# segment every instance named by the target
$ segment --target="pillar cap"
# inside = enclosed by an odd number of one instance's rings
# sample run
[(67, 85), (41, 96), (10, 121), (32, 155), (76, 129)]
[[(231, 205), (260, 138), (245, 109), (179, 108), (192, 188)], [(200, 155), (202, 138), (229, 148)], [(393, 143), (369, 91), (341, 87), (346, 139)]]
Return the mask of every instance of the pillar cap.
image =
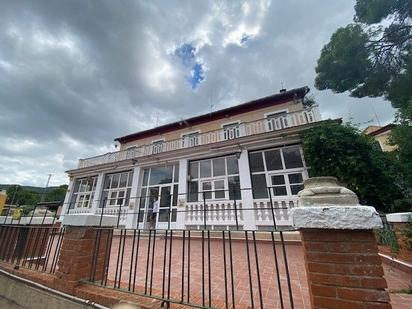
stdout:
[(382, 228), (382, 222), (379, 215), (373, 206), (354, 206), (350, 205), (346, 206), (340, 205), (338, 206), (324, 206), (302, 207), (293, 208), (292, 210), (293, 226), (297, 228), (306, 229), (337, 229), (358, 230), (360, 229), (365, 230), (378, 229)]
[(304, 181), (304, 189), (298, 193), (300, 200), (300, 205), (305, 206), (318, 206), (322, 205), (335, 206), (340, 205), (347, 206), (354, 205), (359, 205), (359, 200), (354, 192), (338, 184), (337, 178), (333, 177), (314, 177), (308, 179)]
[(405, 212), (401, 213), (395, 213), (387, 214), (386, 217), (388, 222), (395, 223), (397, 223), (410, 222), (408, 221), (412, 219), (412, 212)]
[(112, 227), (117, 225), (118, 217), (111, 215), (102, 215), (104, 216), (93, 214), (66, 214), (62, 220), (62, 224), (66, 226), (85, 226), (83, 227), (91, 226), (89, 227), (97, 226)]

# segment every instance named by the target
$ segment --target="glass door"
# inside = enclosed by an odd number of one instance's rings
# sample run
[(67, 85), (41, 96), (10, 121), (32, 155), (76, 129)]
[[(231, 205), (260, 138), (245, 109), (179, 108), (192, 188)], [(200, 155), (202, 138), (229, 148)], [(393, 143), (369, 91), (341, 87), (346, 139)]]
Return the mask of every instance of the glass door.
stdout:
[(164, 186), (160, 187), (160, 197), (159, 206), (158, 221), (157, 228), (164, 229), (168, 228), (168, 224), (171, 213), (171, 185), (166, 185), (168, 186)]

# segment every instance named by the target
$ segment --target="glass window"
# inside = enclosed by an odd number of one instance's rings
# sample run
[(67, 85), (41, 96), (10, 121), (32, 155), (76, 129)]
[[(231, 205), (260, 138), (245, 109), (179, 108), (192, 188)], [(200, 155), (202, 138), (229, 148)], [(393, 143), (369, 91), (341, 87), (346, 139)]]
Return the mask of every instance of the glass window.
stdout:
[(220, 199), (225, 198), (225, 190), (224, 192), (225, 187), (224, 180), (219, 180), (214, 182), (214, 191), (215, 197), (216, 199)]
[(292, 147), (288, 147), (283, 149), (283, 154), (286, 168), (294, 168), (303, 167), (303, 164), (301, 155), (300, 150), (298, 146), (294, 146)]
[(112, 180), (110, 189), (111, 188), (118, 188), (119, 184), (119, 182), (120, 174), (114, 174)]
[(144, 171), (143, 178), (143, 182), (142, 184), (143, 186), (147, 186), (148, 182), (149, 174), (149, 169), (145, 169)]
[(198, 178), (198, 164), (200, 163), (196, 162), (190, 162), (189, 167), (189, 176), (190, 174), (191, 178), (196, 179)]
[(227, 172), (229, 175), (233, 174), (237, 174), (239, 173), (238, 168), (238, 161), (236, 156), (228, 156), (227, 158), (226, 156), (227, 164)]
[(197, 202), (198, 200), (198, 182), (196, 181), (191, 181), (193, 182), (189, 182), (188, 187), (188, 201), (191, 202)]
[(161, 167), (151, 168), (150, 179), (149, 184), (151, 185), (162, 184), (171, 183), (172, 181), (173, 166), (167, 166), (165, 167)]
[(297, 195), (298, 192), (302, 190), (303, 190), (303, 180), (302, 173), (293, 173), (295, 174), (290, 174), (288, 175), (290, 186), (292, 196), (293, 195)]
[(262, 152), (253, 152), (249, 154), (249, 156), (250, 168), (251, 172), (257, 172), (264, 171), (264, 165), (263, 161)]
[(253, 196), (255, 199), (266, 198), (268, 197), (267, 190), (266, 178), (265, 174), (258, 174), (256, 175), (252, 175), (252, 186)]
[(240, 186), (239, 176), (231, 176), (233, 177), (228, 177), (229, 196), (230, 201), (231, 200), (235, 200), (233, 199), (239, 200), (241, 199), (241, 195)]
[(223, 157), (224, 158), (219, 158), (213, 159), (213, 176), (221, 176), (226, 174), (225, 169), (225, 158)]
[(283, 169), (283, 167), (281, 157), (280, 150), (272, 150), (268, 151), (264, 151), (267, 170), (276, 170)]
[(287, 195), (287, 191), (286, 186), (285, 179), (284, 175), (273, 175), (275, 176), (271, 176), (272, 187), (273, 195), (276, 196), (282, 196)]
[(126, 187), (127, 185), (127, 183), (128, 173), (122, 173), (120, 177), (120, 187)]
[(69, 209), (78, 208), (90, 208), (94, 197), (95, 189), (95, 184), (98, 176), (91, 176), (89, 177), (75, 180), (73, 191), (70, 201)]
[(280, 185), (285, 184), (285, 180), (283, 175), (276, 175), (271, 177), (272, 179), (272, 183), (273, 187), (275, 185)]
[(209, 181), (202, 183), (202, 187), (203, 195), (205, 199), (211, 199), (212, 195), (212, 191), (211, 193), (212, 187), (212, 183)]
[(202, 160), (204, 161), (200, 161), (200, 177), (210, 177), (211, 175), (211, 161), (209, 160)]

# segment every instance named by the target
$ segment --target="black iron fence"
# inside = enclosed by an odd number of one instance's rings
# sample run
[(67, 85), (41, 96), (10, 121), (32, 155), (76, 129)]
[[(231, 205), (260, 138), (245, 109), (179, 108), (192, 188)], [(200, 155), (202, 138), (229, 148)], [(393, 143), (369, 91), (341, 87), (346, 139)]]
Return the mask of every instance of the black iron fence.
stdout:
[(289, 267), (288, 257), (297, 250), (297, 246), (286, 244), (284, 231), (255, 231), (167, 230), (111, 229), (100, 227), (97, 232), (93, 255), (92, 270), (88, 281), (107, 287), (123, 290), (161, 300), (168, 307), (172, 303), (201, 308), (294, 308), (294, 299)]
[(6, 262), (14, 264), (14, 268), (22, 267), (45, 272), (54, 273), (56, 269), (64, 234), (65, 229), (53, 224), (34, 225), (2, 224), (0, 227), (0, 260)]

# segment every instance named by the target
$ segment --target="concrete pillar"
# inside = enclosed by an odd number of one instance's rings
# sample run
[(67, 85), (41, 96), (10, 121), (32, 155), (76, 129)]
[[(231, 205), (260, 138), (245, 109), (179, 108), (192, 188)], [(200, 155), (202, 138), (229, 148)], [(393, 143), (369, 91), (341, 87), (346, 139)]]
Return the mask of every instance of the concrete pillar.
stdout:
[(255, 230), (256, 228), (254, 212), (253, 195), (252, 190), (252, 186), (250, 172), (248, 155), (248, 151), (243, 149), (238, 160), (240, 185), (242, 201), (242, 208), (244, 209), (246, 208), (251, 210), (243, 210), (243, 218), (244, 222), (243, 225), (243, 229), (248, 230)]
[(188, 189), (187, 181), (188, 169), (188, 160), (186, 159), (183, 159), (179, 160), (179, 171), (178, 194), (178, 202), (176, 224), (176, 228), (179, 229), (184, 229), (185, 227), (185, 218), (186, 200), (186, 196)]
[(293, 209), (292, 213), (294, 226), (300, 229), (305, 258), (312, 308), (391, 308), (389, 294), (385, 289), (387, 285), (383, 275), (383, 271), (375, 237), (373, 230), (382, 227), (381, 219), (373, 207), (359, 205), (356, 195), (346, 188), (337, 185), (336, 177), (318, 177), (309, 179), (304, 182), (305, 189), (299, 192), (300, 207)]
[[(74, 214), (70, 215), (66, 215), (63, 221), (65, 228), (64, 236), (62, 241), (56, 274), (54, 281), (54, 287), (59, 290), (69, 294), (75, 295), (75, 290), (82, 279), (86, 279), (90, 281), (99, 281), (106, 275), (107, 269), (107, 263), (106, 254), (107, 244), (110, 244), (110, 238), (112, 237), (113, 229), (117, 222), (117, 216), (102, 216), (91, 214)], [(97, 225), (106, 228), (96, 228)]]
[(135, 166), (133, 170), (133, 176), (132, 185), (129, 204), (128, 207), (128, 214), (126, 220), (126, 228), (130, 229), (133, 228), (137, 228), (138, 226), (138, 213), (140, 201), (140, 190), (139, 182), (142, 169), (138, 166)]

